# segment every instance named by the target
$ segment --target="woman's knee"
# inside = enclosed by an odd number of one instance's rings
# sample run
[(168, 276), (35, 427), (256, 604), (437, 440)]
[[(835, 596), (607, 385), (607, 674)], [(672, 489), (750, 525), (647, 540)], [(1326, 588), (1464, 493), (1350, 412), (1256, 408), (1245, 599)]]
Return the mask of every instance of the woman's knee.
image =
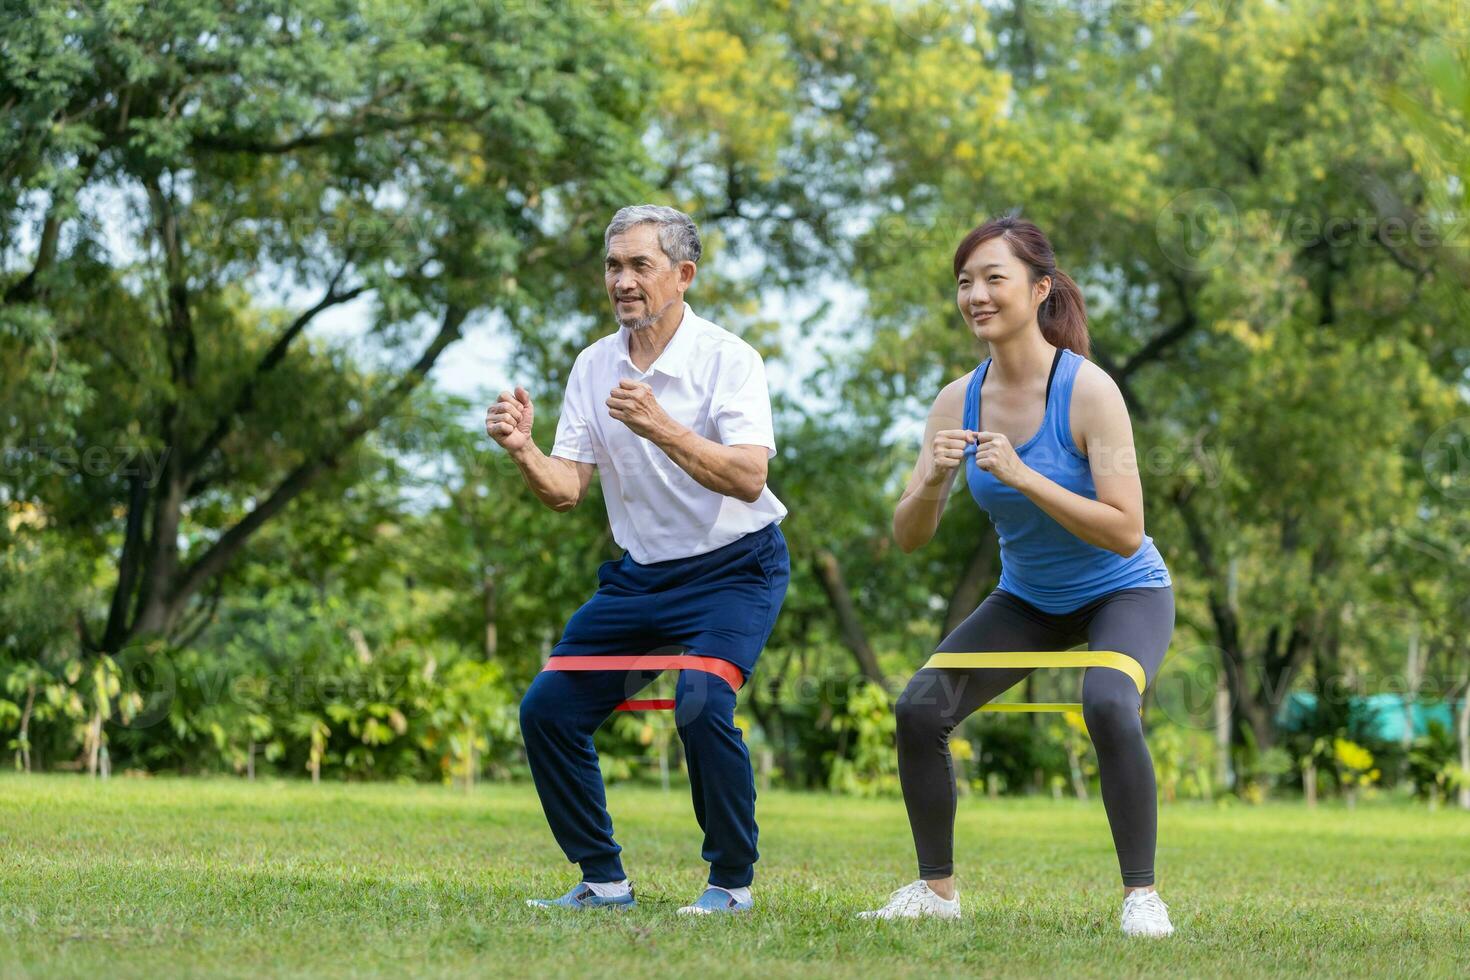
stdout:
[(898, 738), (904, 740), (918, 740), (947, 737), (954, 724), (950, 720), (950, 712), (944, 702), (944, 691), (933, 675), (927, 676), (915, 675), (895, 702), (894, 709)]
[(1083, 707), (1083, 717), (1094, 742), (1111, 738), (1124, 737), (1135, 732), (1141, 735), (1142, 731), (1141, 719), (1139, 711), (1140, 698), (1135, 689), (1112, 686), (1084, 692)]

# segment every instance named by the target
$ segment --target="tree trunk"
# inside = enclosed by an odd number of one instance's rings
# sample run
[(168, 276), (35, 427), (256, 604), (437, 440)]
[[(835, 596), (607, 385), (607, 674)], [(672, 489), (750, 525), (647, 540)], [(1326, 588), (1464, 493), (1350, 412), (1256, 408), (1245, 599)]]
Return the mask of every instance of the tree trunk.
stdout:
[[(671, 787), (668, 760), (668, 740), (666, 736), (657, 740), (658, 751), (657, 755), (659, 770), (661, 790), (665, 793), (669, 792)], [(763, 761), (769, 750), (763, 747), (761, 757)]]
[(1419, 628), (1417, 620), (1411, 629), (1407, 654), (1405, 691), (1403, 697), (1404, 729), (1401, 738), (1402, 757), (1400, 762), (1398, 778), (1402, 781), (1407, 777), (1409, 752), (1414, 738), (1414, 711), (1422, 681), (1423, 663), (1420, 654), (1420, 641)]
[(1070, 735), (1067, 740), (1067, 753), (1072, 785), (1077, 799), (1084, 801), (1088, 799), (1087, 785), (1082, 773), (1080, 756)]
[(96, 711), (89, 720), (84, 748), (87, 756), (88, 774), (96, 778), (99, 774), (100, 755), (102, 732), (102, 720), (100, 711)]
[(818, 550), (811, 564), (837, 618), (841, 638), (854, 657), (863, 675), (875, 683), (882, 685), (885, 680), (869, 642), (842, 574), (839, 562), (830, 550), (824, 548)]
[[(1462, 701), (1458, 719), (1459, 765), (1463, 777), (1470, 774), (1470, 672), (1466, 673), (1465, 682), (1461, 687)], [(1461, 809), (1470, 810), (1470, 779), (1461, 783), (1458, 794), (1458, 802)]]
[(26, 702), (22, 713), (18, 735), (19, 750), (24, 773), (32, 773), (32, 765), (29, 735), (29, 722), (32, 716), (36, 690), (34, 682), (28, 684)]
[(1217, 681), (1214, 704), (1215, 775), (1216, 784), (1228, 790), (1234, 786), (1234, 775), (1231, 754), (1232, 734), (1234, 730), (1234, 725), (1229, 686), (1222, 674)]
[(993, 566), (997, 548), (996, 537), (986, 534), (973, 552), (952, 593), (947, 607), (942, 632), (943, 636), (950, 635), (979, 605), (986, 584), (993, 574)]
[[(1228, 567), (1222, 569), (1203, 521), (1195, 511), (1191, 497), (1192, 487), (1176, 490), (1172, 498), (1184, 524), (1191, 545), (1209, 587), (1207, 599), (1231, 701), (1234, 706), (1232, 744), (1244, 744), (1247, 732), (1262, 752), (1276, 744), (1275, 714), (1312, 646), (1313, 623), (1301, 618), (1292, 619), (1283, 641), (1281, 624), (1272, 626), (1258, 651), (1249, 651), (1234, 599), (1234, 576)], [(1325, 550), (1313, 555), (1313, 575), (1325, 574), (1331, 568), (1332, 554)], [(1326, 618), (1317, 613), (1317, 621)]]
[[(779, 710), (782, 682), (787, 666), (793, 655), (788, 651), (785, 663), (775, 670), (766, 672), (761, 684), (751, 687), (747, 706), (765, 735), (767, 743), (762, 752), (772, 757), (768, 762), (763, 758), (763, 778), (769, 783), (771, 765), (779, 766), (789, 785), (801, 772), (790, 754)], [(762, 696), (763, 691), (768, 692), (770, 700)]]
[(485, 626), (483, 649), (484, 658), (488, 661), (495, 659), (498, 645), (497, 620), (497, 596), (496, 569), (490, 566), (485, 572), (482, 581), (482, 596)]
[[(256, 507), (224, 532), (188, 566), (180, 567), (178, 544), (184, 504), (197, 476), (186, 461), (192, 460), (195, 467), (204, 465), (198, 453), (170, 452), (166, 455), (159, 490), (154, 493), (149, 535), (137, 552), (142, 568), (135, 572), (125, 540), (103, 650), (113, 653), (144, 635), (167, 635), (173, 631), (192, 599), (230, 564), (254, 533), (326, 473), (340, 465), (341, 457), (419, 385), (445, 348), (458, 339), (469, 309), (453, 305), (445, 309), (438, 331), (413, 366), (404, 371), (384, 396), (345, 427), (335, 445), (300, 463), (271, 490), (257, 499)], [(162, 435), (170, 445), (177, 437), (174, 431), (178, 408), (175, 404), (163, 412)], [(125, 628), (115, 616), (124, 616), (131, 597), (127, 594), (135, 575), (139, 575), (135, 617)]]
[[(173, 454), (165, 462), (161, 487), (154, 499), (150, 534), (144, 557), (135, 618), (118, 643), (119, 649), (133, 639), (144, 635), (165, 633), (182, 610), (169, 601), (173, 579), (177, 572), (179, 527), (182, 519), (183, 485), (177, 471), (177, 455)], [(118, 588), (125, 584), (120, 575)]]

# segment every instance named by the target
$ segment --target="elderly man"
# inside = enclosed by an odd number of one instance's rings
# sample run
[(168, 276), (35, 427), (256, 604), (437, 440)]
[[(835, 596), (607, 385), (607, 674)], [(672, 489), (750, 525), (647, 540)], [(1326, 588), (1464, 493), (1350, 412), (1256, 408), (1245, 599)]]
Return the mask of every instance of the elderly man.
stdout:
[[(776, 453), (764, 365), (758, 353), (735, 335), (696, 315), (684, 301), (702, 252), (698, 232), (690, 217), (672, 208), (642, 205), (620, 209), (605, 232), (605, 283), (620, 329), (582, 350), (569, 377), (552, 453), (544, 456), (531, 439), (533, 402), (524, 388), (502, 393), (487, 415), (487, 433), (507, 450), (538, 500), (560, 512), (579, 504), (597, 468), (614, 539), (625, 554), (599, 567), (599, 590), (569, 620), (552, 656), (641, 654), (672, 646), (732, 664), (748, 679), (774, 624), (787, 587), (790, 563), (779, 524), (787, 510), (766, 486), (768, 459)], [(613, 834), (592, 734), (619, 704), (658, 675), (654, 671), (540, 672), (521, 703), (521, 725), (533, 778), (553, 834), (569, 860), (580, 865), (583, 879), (561, 898), (529, 900), (531, 906), (579, 909), (635, 905)], [(705, 835), (702, 857), (710, 864), (709, 887), (683, 914), (749, 910), (757, 839), (754, 783), (746, 747), (734, 722), (735, 690), (718, 674), (687, 670), (679, 674), (674, 716), (688, 764), (695, 815)]]

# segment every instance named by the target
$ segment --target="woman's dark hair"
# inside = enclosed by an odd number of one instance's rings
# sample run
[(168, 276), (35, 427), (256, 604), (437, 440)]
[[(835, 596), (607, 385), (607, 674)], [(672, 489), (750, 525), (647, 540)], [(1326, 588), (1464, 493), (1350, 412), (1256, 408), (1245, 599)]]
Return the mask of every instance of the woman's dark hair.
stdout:
[(988, 221), (969, 232), (958, 246), (954, 258), (954, 274), (957, 279), (976, 247), (993, 238), (1003, 237), (1016, 257), (1028, 268), (1031, 284), (1048, 275), (1054, 280), (1050, 292), (1038, 309), (1038, 324), (1045, 339), (1055, 347), (1066, 348), (1084, 357), (1091, 354), (1085, 303), (1079, 287), (1069, 276), (1057, 269), (1052, 246), (1043, 232), (1032, 222), (1010, 214)]

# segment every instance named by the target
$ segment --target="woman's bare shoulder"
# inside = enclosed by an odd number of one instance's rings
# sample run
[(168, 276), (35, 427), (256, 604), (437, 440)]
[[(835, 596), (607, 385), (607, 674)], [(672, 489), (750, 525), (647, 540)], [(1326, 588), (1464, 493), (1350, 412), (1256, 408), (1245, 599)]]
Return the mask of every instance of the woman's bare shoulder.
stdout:
[(936, 397), (928, 415), (926, 427), (930, 432), (961, 428), (963, 424), (965, 395), (967, 385), (974, 372), (971, 371), (945, 385)]
[(1073, 402), (1081, 401), (1087, 406), (1101, 408), (1111, 405), (1123, 405), (1123, 399), (1121, 391), (1115, 380), (1100, 366), (1090, 360), (1084, 359), (1078, 368), (1073, 387)]
[(934, 413), (943, 413), (947, 415), (958, 415), (962, 410), (967, 387), (974, 373), (973, 369), (960, 377), (946, 384), (935, 400), (933, 407)]

